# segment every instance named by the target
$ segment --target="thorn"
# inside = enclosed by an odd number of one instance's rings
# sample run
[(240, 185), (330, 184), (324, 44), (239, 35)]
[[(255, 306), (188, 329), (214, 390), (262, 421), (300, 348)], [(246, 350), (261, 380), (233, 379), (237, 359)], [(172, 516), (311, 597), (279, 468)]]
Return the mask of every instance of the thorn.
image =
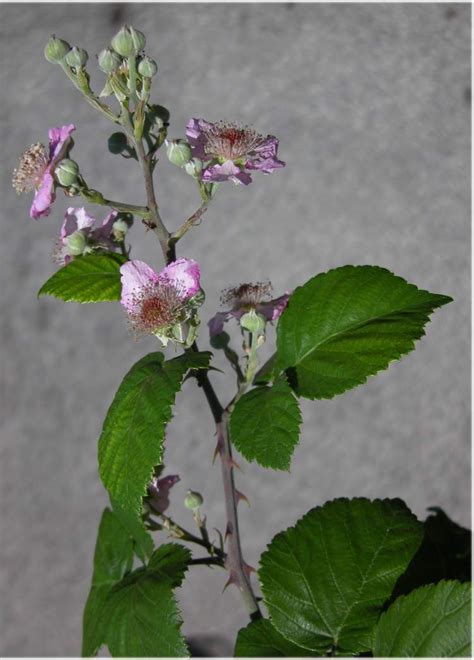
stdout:
[(244, 562), (242, 567), (244, 572), (248, 578), (250, 577), (251, 573), (256, 573), (256, 569), (252, 566)]
[(222, 435), (219, 435), (218, 438), (215, 450), (213, 455), (212, 464), (214, 464), (216, 459), (218, 455), (222, 455), (223, 449), (223, 440)]
[(240, 491), (236, 489), (235, 488), (235, 492), (237, 499), (237, 503), (239, 503), (241, 501), (245, 501), (250, 508), (250, 502), (248, 498)]
[(231, 521), (227, 522), (225, 534), (224, 536), (224, 540), (227, 540), (227, 537), (233, 533), (233, 527)]
[(223, 589), (222, 593), (224, 593), (224, 592), (227, 588), (229, 586), (232, 584), (238, 586), (238, 582), (237, 577), (236, 577), (234, 572), (232, 571), (231, 570), (229, 578), (226, 583)]
[(241, 471), (242, 471), (242, 469), (240, 465), (231, 457), (227, 459), (229, 467), (232, 469), (233, 468), (235, 468)]

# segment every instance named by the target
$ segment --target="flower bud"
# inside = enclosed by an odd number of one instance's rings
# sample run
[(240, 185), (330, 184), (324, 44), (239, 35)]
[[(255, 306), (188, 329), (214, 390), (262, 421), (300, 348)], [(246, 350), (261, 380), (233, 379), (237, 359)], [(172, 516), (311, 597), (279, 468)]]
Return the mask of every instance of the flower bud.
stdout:
[(50, 62), (58, 62), (64, 58), (67, 53), (72, 49), (69, 43), (61, 39), (57, 38), (53, 35), (48, 41), (45, 47), (44, 52), (45, 58)]
[(112, 39), (111, 42), (112, 48), (118, 53), (124, 57), (136, 56), (144, 48), (146, 41), (144, 34), (130, 26), (125, 25)]
[(240, 326), (248, 331), (253, 334), (261, 334), (265, 331), (266, 322), (265, 318), (261, 315), (256, 313), (255, 310), (251, 310), (240, 317)]
[(168, 142), (167, 149), (167, 156), (171, 163), (179, 167), (183, 167), (190, 161), (192, 154), (191, 149), (188, 143), (184, 140), (180, 139), (181, 140), (173, 140)]
[(70, 159), (62, 159), (57, 166), (54, 173), (57, 180), (61, 186), (68, 187), (73, 186), (78, 182), (79, 174), (79, 168), (78, 164), (74, 161)]
[(78, 256), (83, 254), (85, 250), (86, 246), (86, 238), (84, 232), (78, 229), (66, 238), (66, 245), (67, 251), (70, 256)]
[(81, 48), (75, 46), (68, 52), (65, 58), (66, 63), (71, 67), (76, 68), (84, 67), (88, 60), (88, 55), (87, 51)]
[(193, 490), (188, 490), (184, 502), (185, 507), (193, 511), (197, 510), (201, 506), (203, 502), (203, 498), (201, 494), (197, 492), (191, 491)]
[(122, 59), (115, 51), (110, 48), (105, 48), (99, 53), (98, 58), (98, 65), (101, 70), (106, 73), (111, 73), (117, 69), (122, 63)]
[(133, 217), (130, 213), (117, 218), (117, 220), (113, 223), (112, 228), (112, 232), (115, 239), (119, 241), (123, 241), (126, 234), (133, 223)]
[(199, 159), (194, 158), (185, 164), (185, 170), (187, 174), (195, 178), (199, 178), (202, 171), (203, 162)]
[(152, 59), (146, 56), (139, 61), (138, 67), (138, 71), (140, 75), (144, 77), (151, 78), (157, 74), (158, 68), (157, 63)]

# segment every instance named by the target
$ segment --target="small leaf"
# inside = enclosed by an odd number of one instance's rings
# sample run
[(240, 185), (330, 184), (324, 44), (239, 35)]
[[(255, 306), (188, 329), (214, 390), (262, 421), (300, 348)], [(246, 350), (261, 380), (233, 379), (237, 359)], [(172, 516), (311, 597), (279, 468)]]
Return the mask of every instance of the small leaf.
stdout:
[(265, 619), (261, 619), (250, 623), (247, 627), (240, 630), (237, 637), (234, 657), (313, 657), (313, 652), (298, 646), (286, 639), (274, 628), (269, 620)]
[(120, 267), (128, 260), (124, 257), (114, 253), (105, 253), (107, 254), (95, 255), (91, 254), (74, 258), (71, 262), (56, 272), (42, 287), (37, 296), (50, 295), (67, 302), (94, 303), (120, 300), (121, 294)]
[(83, 617), (83, 634), (82, 657), (90, 657), (95, 655), (105, 639), (105, 630), (106, 622), (105, 605), (111, 587), (123, 577), (127, 572), (131, 570), (133, 558), (133, 546), (131, 538), (114, 513), (107, 508), (102, 515), (98, 533), (94, 557), (94, 566), (91, 589), (86, 604)]
[(374, 631), (373, 652), (375, 656), (394, 657), (471, 657), (471, 584), (454, 581), (443, 581), (435, 585), (428, 585), (417, 589), (408, 595), (398, 598), (381, 617)]
[(165, 428), (172, 415), (172, 406), (185, 374), (190, 369), (205, 368), (211, 355), (190, 352), (165, 362), (163, 354), (155, 352), (144, 357), (132, 367), (122, 382), (108, 411), (99, 441), (99, 469), (102, 480), (111, 497), (124, 509), (139, 518), (141, 511), (141, 499), (146, 493), (146, 489), (151, 480), (154, 467), (160, 464), (162, 459)]
[(370, 501), (364, 498), (338, 499), (311, 510), (292, 528), (278, 534), (261, 557), (259, 576), (262, 590), (272, 623), (283, 636), (300, 646), (323, 654), (336, 651), (363, 652), (370, 649), (372, 629), (377, 620), (383, 604), (390, 594), (397, 579), (405, 570), (421, 541), (422, 526), (401, 500), (380, 500)]
[(138, 569), (110, 591), (107, 603), (108, 623), (106, 633), (106, 642), (112, 657), (181, 657), (189, 655), (185, 641), (180, 630), (182, 621), (174, 594), (168, 581), (164, 581), (146, 569)]
[(424, 336), (424, 327), (434, 309), (451, 302), (451, 298), (421, 290), (385, 269), (374, 266), (344, 266), (316, 276), (294, 291), (285, 310), (279, 320), (277, 329), (278, 365), (281, 370), (288, 370), (291, 382), (298, 395), (311, 399), (331, 398), (366, 381), (368, 377), (388, 367), (389, 363), (414, 349), (416, 340)]
[(288, 470), (290, 466), (291, 457), (299, 439), (299, 429), (301, 422), (301, 415), (298, 402), (286, 380), (280, 379), (271, 387), (258, 387), (245, 394), (237, 402), (230, 418), (230, 426), (232, 441), (239, 452), (249, 461), (256, 460), (261, 466), (275, 469)]
[(137, 518), (135, 515), (124, 509), (111, 497), (111, 503), (115, 514), (129, 533), (133, 540), (135, 545), (135, 552), (140, 559), (144, 562), (153, 555), (154, 545), (153, 539), (145, 527), (141, 518)]
[(153, 554), (148, 565), (148, 570), (160, 576), (162, 580), (169, 580), (170, 586), (175, 587), (180, 587), (191, 558), (191, 553), (188, 548), (176, 543), (168, 543), (160, 546)]

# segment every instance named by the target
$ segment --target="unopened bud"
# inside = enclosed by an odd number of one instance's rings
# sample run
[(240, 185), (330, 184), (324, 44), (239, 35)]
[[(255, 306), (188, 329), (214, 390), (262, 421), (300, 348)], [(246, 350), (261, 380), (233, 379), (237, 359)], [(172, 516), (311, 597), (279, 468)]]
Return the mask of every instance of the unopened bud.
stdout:
[(87, 244), (85, 235), (83, 231), (77, 230), (67, 237), (66, 241), (66, 245), (67, 249), (69, 255), (74, 256), (78, 256), (83, 254), (86, 248), (86, 244)]
[(125, 25), (112, 39), (111, 42), (112, 48), (118, 53), (124, 57), (136, 56), (144, 48), (146, 41), (144, 34), (130, 26)]
[(199, 178), (202, 171), (203, 165), (202, 160), (194, 158), (185, 164), (185, 170), (187, 174), (195, 178)]
[(57, 166), (54, 173), (57, 180), (62, 186), (67, 187), (73, 186), (78, 182), (79, 174), (79, 168), (78, 164), (74, 161), (70, 159), (62, 159)]
[(87, 51), (81, 48), (75, 46), (68, 52), (65, 58), (66, 63), (71, 67), (75, 68), (79, 68), (85, 66), (88, 60), (88, 55)]
[(203, 502), (203, 498), (200, 493), (188, 490), (184, 502), (185, 507), (193, 511), (197, 510), (201, 506)]
[(151, 78), (157, 74), (158, 68), (157, 63), (152, 59), (145, 55), (140, 61), (138, 65), (138, 71), (140, 75), (144, 77)]
[(69, 43), (61, 39), (57, 38), (53, 35), (48, 41), (45, 47), (44, 52), (45, 58), (50, 62), (58, 62), (64, 58), (67, 53), (72, 49)]
[(131, 214), (127, 214), (127, 216), (120, 217), (113, 223), (112, 228), (113, 235), (116, 240), (121, 241), (123, 240), (126, 234), (133, 223), (133, 217)]
[(173, 140), (168, 142), (167, 149), (167, 156), (171, 163), (179, 167), (183, 167), (190, 161), (192, 154), (191, 149), (188, 143), (184, 140), (180, 139), (181, 140)]
[(244, 314), (240, 319), (240, 326), (248, 331), (253, 334), (261, 334), (265, 331), (266, 322), (265, 318), (261, 315), (256, 313), (255, 310), (251, 310)]
[(105, 48), (99, 53), (98, 58), (98, 65), (101, 70), (106, 73), (111, 73), (117, 69), (122, 63), (122, 59), (115, 51), (110, 48)]

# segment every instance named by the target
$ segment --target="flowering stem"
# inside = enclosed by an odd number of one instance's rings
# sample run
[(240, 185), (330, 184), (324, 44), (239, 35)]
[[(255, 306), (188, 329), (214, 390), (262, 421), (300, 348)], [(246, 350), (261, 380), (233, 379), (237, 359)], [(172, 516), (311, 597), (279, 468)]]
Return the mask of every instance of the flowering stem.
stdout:
[(226, 559), (226, 554), (219, 548), (210, 542), (209, 538), (201, 538), (184, 529), (165, 514), (161, 513), (160, 516), (163, 521), (163, 527), (171, 532), (173, 536), (185, 541), (199, 545), (203, 547), (208, 551), (210, 555), (217, 559), (218, 559), (223, 566)]
[(98, 191), (86, 188), (80, 191), (80, 194), (90, 202), (94, 204), (107, 206), (115, 210), (132, 214), (145, 219), (150, 218), (150, 211), (148, 207), (133, 205), (125, 203), (107, 199)]
[(197, 224), (200, 220), (202, 216), (206, 211), (208, 207), (208, 201), (204, 201), (201, 205), (189, 219), (184, 223), (171, 235), (169, 240), (170, 244), (175, 245), (187, 232), (190, 229)]
[(83, 94), (86, 101), (94, 108), (103, 114), (108, 119), (115, 123), (120, 123), (119, 119), (105, 103), (101, 102), (95, 94), (91, 90), (88, 85), (80, 85), (76, 77), (72, 72), (69, 66), (64, 62), (59, 61), (59, 64), (68, 77), (79, 91)]

